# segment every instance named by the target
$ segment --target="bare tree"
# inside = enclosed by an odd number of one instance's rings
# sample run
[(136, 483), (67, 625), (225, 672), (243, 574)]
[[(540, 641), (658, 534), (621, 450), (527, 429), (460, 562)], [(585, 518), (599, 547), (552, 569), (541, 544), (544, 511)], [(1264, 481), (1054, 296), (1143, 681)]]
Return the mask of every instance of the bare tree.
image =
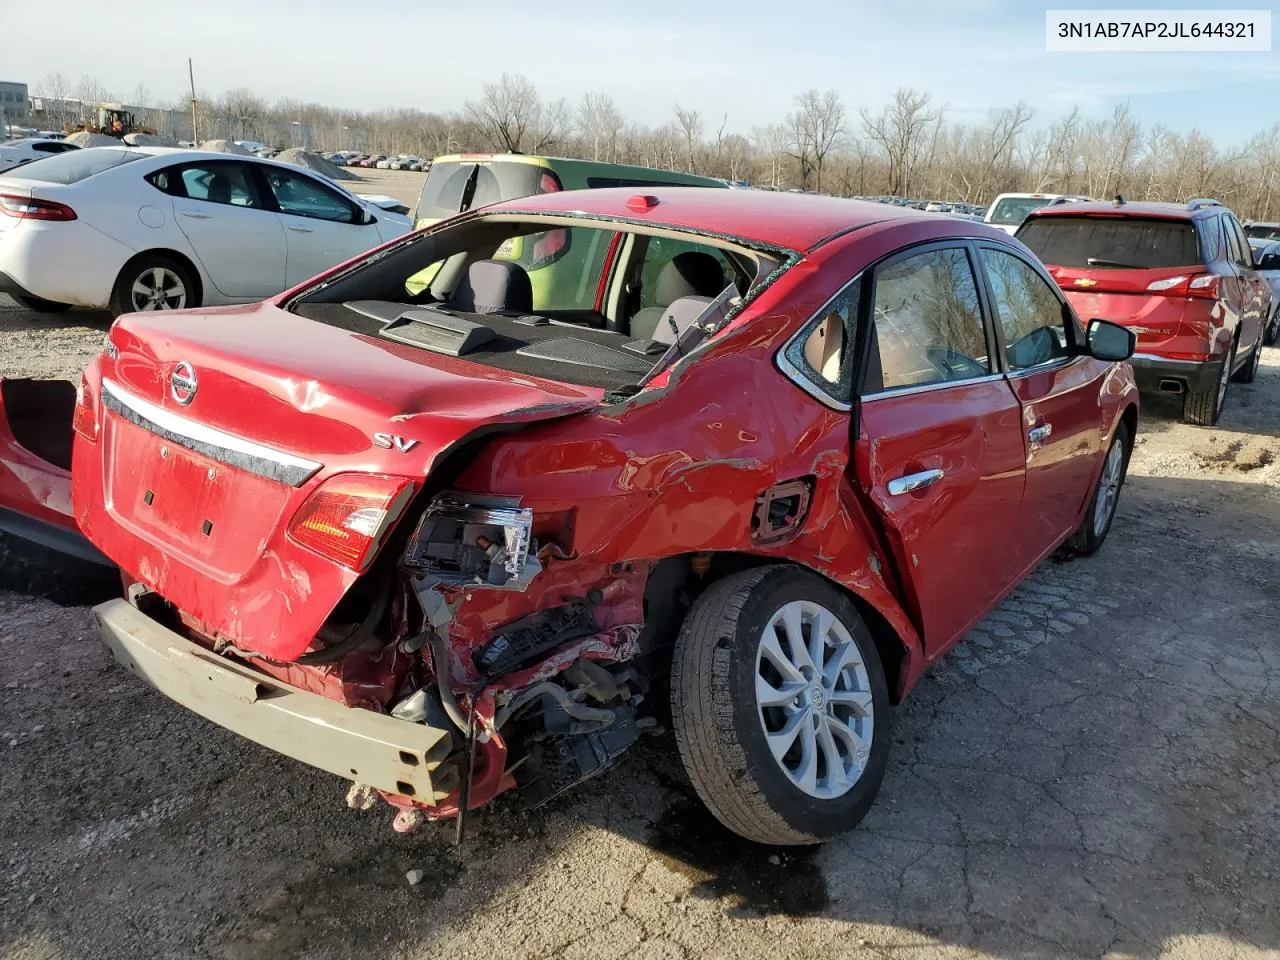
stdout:
[(771, 125), (766, 127), (753, 129), (753, 138), (757, 151), (763, 155), (768, 172), (768, 185), (776, 189), (782, 185), (784, 176), (785, 163), (789, 155), (787, 151), (788, 135), (787, 130), (779, 125)]
[(95, 122), (97, 118), (97, 111), (99, 104), (111, 100), (111, 95), (98, 79), (90, 75), (84, 74), (77, 85), (75, 95), (80, 101), (80, 120), (86, 122)]
[(914, 173), (933, 127), (940, 120), (941, 112), (930, 112), (930, 95), (901, 87), (879, 116), (874, 118), (863, 110), (862, 120), (868, 138), (885, 152), (889, 167), (889, 193), (904, 197), (909, 194)]
[(60, 128), (66, 120), (66, 100), (69, 96), (70, 86), (67, 76), (59, 70), (54, 70), (46, 73), (41, 80), (38, 87), (41, 96), (52, 100), (55, 108), (51, 111), (46, 107), (46, 112), (52, 112), (57, 123)]
[(509, 152), (521, 151), (540, 125), (542, 110), (542, 104), (532, 83), (524, 75), (504, 73), (497, 84), (485, 84), (482, 98), (478, 101), (467, 101), (464, 106), (465, 112), (476, 124), (481, 134), (492, 147)]
[(685, 148), (685, 168), (688, 172), (697, 173), (697, 165), (696, 148), (702, 143), (703, 125), (700, 113), (695, 110), (687, 110), (676, 104), (674, 109), (679, 127), (683, 136)]
[(845, 112), (843, 104), (837, 92), (831, 89), (822, 94), (814, 88), (795, 97), (796, 110), (786, 118), (786, 131), (791, 155), (800, 164), (801, 186), (808, 189), (810, 174), (815, 175), (814, 189), (821, 191), (823, 168), (828, 155), (844, 134)]
[(598, 93), (586, 93), (578, 109), (578, 128), (584, 141), (589, 144), (593, 160), (613, 161), (617, 154), (618, 142), (623, 126), (623, 117), (610, 96)]

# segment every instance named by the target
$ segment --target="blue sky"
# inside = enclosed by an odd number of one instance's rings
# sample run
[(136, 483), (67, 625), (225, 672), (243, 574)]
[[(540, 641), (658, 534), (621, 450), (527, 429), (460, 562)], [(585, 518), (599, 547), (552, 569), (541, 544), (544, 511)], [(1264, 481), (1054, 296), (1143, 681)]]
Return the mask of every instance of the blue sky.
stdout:
[[(344, 107), (416, 107), (428, 110), (456, 109), (504, 71), (526, 74), (544, 96), (578, 100), (587, 89), (609, 93), (628, 117), (651, 125), (671, 119), (674, 102), (700, 110), (711, 128), (727, 113), (729, 130), (743, 132), (785, 116), (794, 94), (809, 87), (838, 89), (854, 119), (862, 106), (875, 111), (899, 85), (928, 91), (953, 119), (981, 120), (989, 109), (1027, 100), (1042, 125), (1077, 104), (1091, 117), (1105, 114), (1126, 99), (1144, 125), (1159, 122), (1181, 131), (1197, 127), (1223, 144), (1239, 142), (1280, 118), (1280, 53), (1047, 54), (1044, 49), (1044, 10), (1051, 8), (1131, 8), (1138, 4), (1033, 3), (1017, 0), (736, 0), (727, 4), (693, 0), (585, 3), (566, 0), (346, 0), (220, 0), (215, 4), (185, 4), (178, 0), (58, 0), (57, 19), (76, 28), (58, 31), (58, 42), (5, 43), (0, 78), (35, 85), (48, 70), (60, 69), (73, 80), (87, 72), (125, 97), (140, 83), (170, 99), (186, 85), (186, 57), (194, 57), (198, 87), (212, 92), (247, 85), (270, 99), (290, 97)], [(49, 7), (36, 3), (10, 3), (3, 17), (7, 37), (49, 37)], [(1165, 0), (1159, 8), (1204, 9), (1212, 4)]]

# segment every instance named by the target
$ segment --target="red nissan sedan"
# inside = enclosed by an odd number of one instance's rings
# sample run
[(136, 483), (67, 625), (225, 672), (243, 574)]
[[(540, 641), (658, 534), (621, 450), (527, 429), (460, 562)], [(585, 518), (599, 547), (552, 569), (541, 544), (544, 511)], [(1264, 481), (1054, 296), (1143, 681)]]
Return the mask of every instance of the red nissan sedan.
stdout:
[[(95, 608), (101, 640), (125, 667), (176, 701), (246, 738), (351, 781), (349, 804), (391, 803), (399, 830), (474, 808), (511, 789), (536, 806), (609, 767), (642, 736), (671, 723), (690, 779), (712, 813), (745, 838), (775, 844), (818, 843), (858, 824), (879, 790), (889, 751), (891, 711), (929, 666), (1053, 550), (1097, 551), (1110, 529), (1137, 423), (1131, 332), (1098, 320), (1083, 328), (1042, 265), (1014, 238), (980, 223), (804, 194), (683, 188), (557, 193), (490, 206), (394, 241), (261, 305), (122, 316), (83, 379), (74, 415), (73, 506), (80, 529), (125, 572), (127, 596)], [(543, 288), (528, 277), (541, 268), (568, 272)], [(433, 266), (429, 287), (405, 283)]]

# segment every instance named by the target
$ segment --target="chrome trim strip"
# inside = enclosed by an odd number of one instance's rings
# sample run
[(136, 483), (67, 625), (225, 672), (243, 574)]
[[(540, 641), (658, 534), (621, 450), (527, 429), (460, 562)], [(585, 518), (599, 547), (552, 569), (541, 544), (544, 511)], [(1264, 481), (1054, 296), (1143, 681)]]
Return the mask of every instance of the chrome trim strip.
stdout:
[(1064, 367), (1086, 358), (1086, 354), (1074, 354), (1033, 365), (1033, 366), (1007, 372), (1007, 376), (1012, 380)]
[(868, 403), (883, 399), (893, 398), (920, 393), (925, 393), (947, 388), (965, 386), (1005, 380), (1006, 376), (1001, 372), (980, 377), (958, 380), (939, 381), (927, 384), (901, 387), (882, 391), (866, 395), (861, 398), (862, 403)]
[(1185, 369), (1188, 365), (1205, 364), (1213, 362), (1214, 358), (1202, 361), (1194, 360), (1179, 360), (1143, 353), (1134, 353), (1129, 360), (1153, 366), (1167, 366), (1172, 368)]
[(317, 473), (324, 464), (294, 456), (215, 429), (175, 414), (129, 393), (107, 377), (102, 379), (102, 405), (132, 423), (167, 440), (215, 460), (294, 487), (300, 486)]

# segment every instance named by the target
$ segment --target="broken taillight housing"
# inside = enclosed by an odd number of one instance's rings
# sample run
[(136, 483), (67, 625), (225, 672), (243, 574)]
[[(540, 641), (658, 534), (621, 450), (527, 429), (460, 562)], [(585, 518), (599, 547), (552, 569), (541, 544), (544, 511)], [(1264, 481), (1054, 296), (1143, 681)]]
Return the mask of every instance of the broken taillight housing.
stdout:
[(517, 498), (484, 496), (454, 492), (440, 494), (432, 500), (408, 543), (403, 561), (406, 568), (428, 574), (446, 585), (472, 584), (522, 589), (541, 568), (532, 538), (533, 515), (531, 509), (519, 507)]
[(366, 474), (338, 474), (323, 483), (301, 506), (287, 528), (287, 535), (291, 540), (356, 572), (362, 572), (374, 558), (384, 536), (392, 527), (412, 495), (414, 488), (412, 481), (403, 478)]
[(74, 432), (90, 442), (96, 442), (98, 430), (96, 415), (96, 404), (86, 378), (83, 374), (76, 389), (76, 401), (73, 414), (72, 425)]

